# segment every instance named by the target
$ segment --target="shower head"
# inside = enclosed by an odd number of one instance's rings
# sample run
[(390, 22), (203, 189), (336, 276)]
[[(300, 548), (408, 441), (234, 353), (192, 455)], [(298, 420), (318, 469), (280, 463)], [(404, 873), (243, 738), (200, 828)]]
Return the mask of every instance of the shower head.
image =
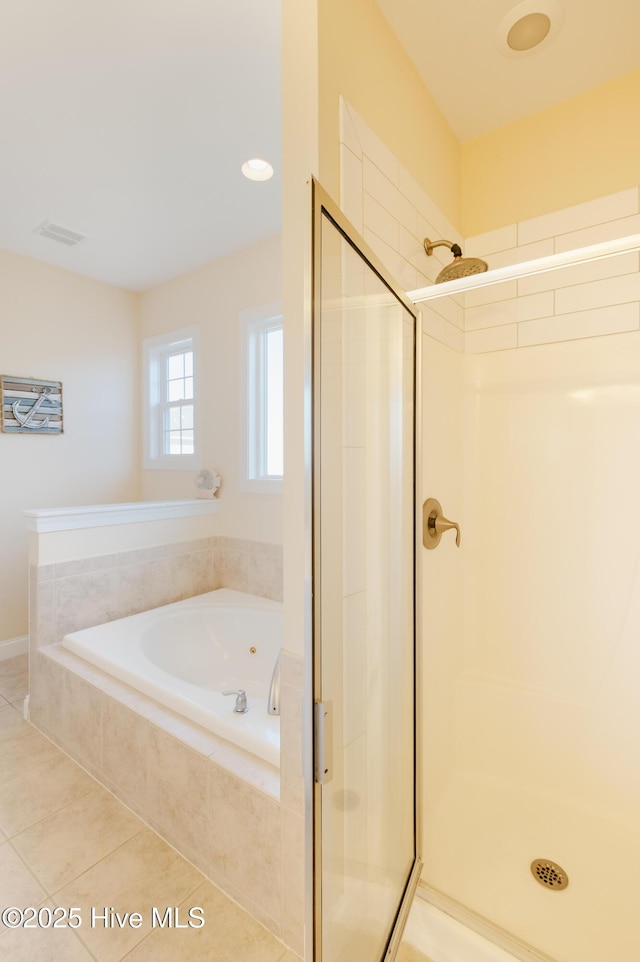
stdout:
[(488, 270), (488, 263), (478, 258), (466, 258), (462, 256), (462, 251), (459, 245), (446, 240), (432, 241), (428, 238), (424, 238), (424, 248), (427, 255), (431, 256), (435, 247), (442, 246), (448, 247), (454, 255), (454, 259), (452, 263), (444, 267), (437, 277), (435, 284), (458, 279)]

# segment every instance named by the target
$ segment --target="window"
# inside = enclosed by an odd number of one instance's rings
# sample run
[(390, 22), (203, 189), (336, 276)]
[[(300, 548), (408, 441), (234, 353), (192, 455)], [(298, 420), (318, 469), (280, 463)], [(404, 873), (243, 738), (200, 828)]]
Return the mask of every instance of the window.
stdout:
[(145, 407), (145, 468), (180, 469), (192, 469), (198, 466), (196, 433), (197, 425), (196, 405), (197, 331), (193, 328), (148, 339), (144, 341)]
[(280, 493), (282, 488), (283, 466), (283, 333), (282, 318), (278, 304), (241, 313), (241, 400), (242, 422), (241, 429), (245, 442), (242, 446), (241, 485), (243, 490), (267, 493)]

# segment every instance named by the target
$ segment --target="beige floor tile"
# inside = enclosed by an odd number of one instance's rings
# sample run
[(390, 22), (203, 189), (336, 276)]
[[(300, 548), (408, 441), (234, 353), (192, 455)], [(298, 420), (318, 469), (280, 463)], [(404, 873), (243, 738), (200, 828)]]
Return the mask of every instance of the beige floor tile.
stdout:
[(12, 703), (24, 698), (28, 691), (28, 654), (9, 659), (0, 662), (0, 693), (7, 701)]
[(59, 749), (32, 726), (23, 720), (22, 725), (15, 725), (13, 734), (6, 733), (2, 740), (2, 753), (0, 767), (0, 783), (8, 781), (60, 755)]
[[(166, 906), (179, 906), (202, 882), (202, 875), (150, 830), (145, 829), (55, 894), (54, 900), (59, 906), (80, 906), (84, 922), (77, 934), (98, 962), (116, 962), (141, 941), (151, 930), (151, 911), (154, 906), (164, 911)], [(101, 921), (91, 928), (91, 906), (102, 909), (112, 907), (118, 914), (139, 912), (143, 918), (143, 927), (106, 927)]]
[(284, 954), (278, 962), (302, 962), (299, 956), (290, 950), (285, 950)]
[(96, 782), (69, 758), (59, 751), (56, 758), (28, 771), (24, 774), (0, 784), (0, 827), (8, 837), (15, 835), (95, 788)]
[[(18, 962), (93, 962), (90, 955), (70, 928), (52, 928), (43, 926), (34, 928), (7, 930), (0, 929), (0, 958)], [(54, 909), (54, 903), (47, 899), (40, 907)]]
[(12, 705), (5, 703), (0, 707), (0, 740), (9, 735), (9, 737), (26, 730), (31, 727), (24, 719), (21, 712)]
[(203, 928), (167, 929), (156, 929), (125, 958), (127, 962), (213, 962), (279, 962), (287, 948), (210, 882), (205, 882), (180, 905), (180, 922), (188, 921), (190, 907), (201, 907), (205, 921)]
[(13, 838), (13, 845), (38, 879), (51, 894), (81, 874), (144, 828), (144, 824), (108, 792), (97, 785), (92, 791), (52, 815), (45, 818)]
[(25, 698), (29, 690), (29, 676), (27, 672), (14, 678), (0, 680), (1, 689), (3, 696), (9, 702), (15, 706), (19, 705), (21, 710)]
[(28, 653), (24, 654), (0, 661), (0, 678), (11, 677), (28, 671)]
[(0, 845), (0, 908), (16, 906), (22, 908), (39, 904), (47, 896), (45, 891), (25, 865), (18, 854), (12, 848), (11, 843), (7, 841)]

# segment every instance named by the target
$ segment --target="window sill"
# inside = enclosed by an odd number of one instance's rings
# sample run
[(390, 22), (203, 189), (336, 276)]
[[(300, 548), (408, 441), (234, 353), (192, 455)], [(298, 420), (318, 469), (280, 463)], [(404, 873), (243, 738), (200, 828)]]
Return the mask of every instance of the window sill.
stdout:
[(252, 479), (246, 479), (240, 482), (239, 488), (242, 493), (265, 494), (273, 494), (282, 495), (283, 484), (282, 480)]
[(177, 456), (173, 457), (155, 458), (144, 457), (143, 470), (183, 471), (198, 471), (201, 467), (201, 463), (199, 458), (194, 456), (186, 456), (184, 457)]

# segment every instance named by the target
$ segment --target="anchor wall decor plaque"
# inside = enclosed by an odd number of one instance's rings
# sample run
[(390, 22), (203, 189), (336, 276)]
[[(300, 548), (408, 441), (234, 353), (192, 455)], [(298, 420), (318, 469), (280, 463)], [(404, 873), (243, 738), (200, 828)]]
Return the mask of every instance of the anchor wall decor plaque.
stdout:
[(62, 382), (7, 376), (1, 376), (0, 381), (0, 400), (2, 411), (2, 430), (6, 433), (13, 433), (55, 435), (63, 433), (62, 396)]

